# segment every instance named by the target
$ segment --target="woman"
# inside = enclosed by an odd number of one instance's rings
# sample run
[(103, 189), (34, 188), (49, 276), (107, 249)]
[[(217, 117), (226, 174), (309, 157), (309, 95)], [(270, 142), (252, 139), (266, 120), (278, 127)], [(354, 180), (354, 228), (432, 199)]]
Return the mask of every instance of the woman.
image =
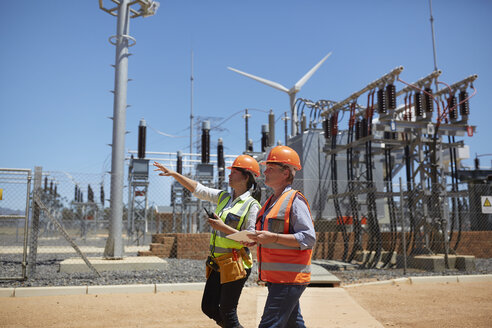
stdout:
[[(232, 194), (224, 190), (209, 188), (197, 182), (165, 167), (161, 164), (154, 162), (157, 171), (162, 171), (161, 176), (171, 176), (192, 193), (196, 197), (202, 200), (217, 203), (217, 207), (214, 214), (215, 219), (207, 218), (208, 222), (214, 230), (210, 242), (210, 255), (213, 259), (226, 254), (235, 253), (244, 247), (246, 258), (242, 259), (246, 274), (245, 278), (221, 284), (220, 273), (214, 270), (210, 270), (206, 283), (202, 299), (202, 310), (207, 316), (216, 321), (217, 325), (228, 328), (237, 327), (242, 327), (239, 323), (237, 316), (237, 305), (243, 287), (251, 272), (252, 262), (251, 254), (247, 248), (235, 241), (225, 238), (225, 236), (242, 230), (255, 231), (256, 217), (260, 209), (261, 190), (254, 179), (261, 174), (258, 163), (254, 158), (248, 155), (240, 155), (234, 161), (231, 167), (226, 167), (232, 171), (229, 175), (229, 185), (232, 190)], [(250, 193), (252, 186), (254, 190)]]

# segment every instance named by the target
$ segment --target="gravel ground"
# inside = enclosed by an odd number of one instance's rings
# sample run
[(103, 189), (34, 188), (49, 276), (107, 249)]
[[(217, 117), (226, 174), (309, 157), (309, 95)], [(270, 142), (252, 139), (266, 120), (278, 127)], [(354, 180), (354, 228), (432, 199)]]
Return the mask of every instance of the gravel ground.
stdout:
[[(102, 278), (96, 277), (91, 273), (82, 273), (72, 274), (58, 272), (60, 262), (67, 258), (73, 258), (75, 254), (38, 254), (38, 263), (35, 276), (24, 281), (0, 280), (0, 287), (58, 286), (103, 285), (169, 283), (204, 282), (204, 261), (199, 260), (173, 259), (166, 259), (169, 267), (163, 271), (150, 270), (144, 271), (131, 271), (101, 272)], [(343, 284), (349, 284), (398, 278), (412, 276), (454, 275), (471, 274), (492, 274), (492, 259), (476, 259), (476, 270), (471, 272), (454, 271), (438, 272), (429, 272), (409, 269), (405, 276), (402, 269), (391, 269), (381, 270), (373, 269), (338, 271), (331, 270), (330, 272), (339, 278)], [(0, 277), (16, 276), (20, 275), (20, 267), (19, 254), (2, 254), (0, 258)], [(256, 285), (257, 274), (254, 269), (246, 285), (249, 286)], [(100, 256), (100, 254), (85, 254), (89, 257)]]
[[(170, 283), (191, 282), (204, 282), (204, 261), (194, 260), (188, 260), (166, 259), (168, 266), (165, 271), (152, 270), (138, 271), (117, 271), (113, 272), (107, 271), (100, 272), (102, 277), (100, 278), (91, 273), (64, 273), (58, 272), (59, 268), (59, 263), (65, 259), (77, 257), (73, 254), (56, 254), (56, 258), (54, 258), (55, 254), (38, 254), (37, 261), (36, 274), (25, 281), (12, 281), (0, 280), (0, 287), (39, 286), (67, 286), (90, 285), (109, 285), (132, 284)], [(16, 275), (20, 275), (20, 269), (19, 254), (15, 255), (2, 255), (0, 263), (0, 277)], [(88, 253), (86, 257), (100, 257), (102, 254), (92, 254)], [(14, 257), (17, 261), (8, 261)]]

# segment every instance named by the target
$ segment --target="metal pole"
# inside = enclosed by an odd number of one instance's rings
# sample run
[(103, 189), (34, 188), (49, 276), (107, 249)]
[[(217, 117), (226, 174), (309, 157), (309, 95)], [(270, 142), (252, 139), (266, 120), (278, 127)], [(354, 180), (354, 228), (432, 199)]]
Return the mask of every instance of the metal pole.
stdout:
[(403, 195), (403, 190), (402, 179), (400, 176), (399, 180), (400, 186), (400, 206), (401, 214), (400, 218), (401, 228), (402, 238), (403, 250), (404, 270), (404, 275), (406, 275), (407, 265), (407, 258), (406, 243), (406, 239), (404, 227), (404, 222), (403, 218), (404, 214), (404, 209), (403, 204), (404, 200)]
[(441, 182), (440, 195), (442, 195), (442, 200), (439, 205), (440, 205), (439, 211), (443, 208), (443, 216), (440, 223), (441, 228), (443, 237), (444, 246), (445, 268), (450, 270), (449, 263), (449, 239), (448, 232), (449, 212), (448, 199), (446, 189), (446, 179), (444, 171), (443, 156), (444, 155), (442, 141), (441, 137), (439, 137), (439, 167), (441, 171)]
[[(33, 210), (31, 221), (31, 231), (30, 244), (28, 264), (28, 274), (32, 277), (36, 272), (36, 263), (38, 242), (39, 228), (39, 224), (40, 210), (38, 205), (33, 200), (32, 204)], [(35, 167), (34, 176), (34, 181), (32, 195), (33, 195), (41, 188), (42, 180), (42, 167)]]
[(23, 254), (22, 271), (22, 275), (23, 279), (27, 279), (27, 257), (28, 235), (29, 218), (30, 206), (30, 202), (31, 182), (32, 178), (30, 169), (27, 174), (28, 174), (27, 178), (26, 205), (25, 214), (24, 231)]
[[(297, 127), (298, 122), (297, 117), (297, 110), (295, 104), (296, 93), (290, 93), (289, 96), (290, 100), (291, 114), (291, 134), (293, 138), (295, 135), (296, 137), (298, 128)], [(286, 141), (286, 146), (287, 144), (287, 139)]]
[(148, 233), (148, 181), (147, 184), (145, 186), (145, 200), (144, 219), (144, 229), (142, 241), (142, 244), (145, 244), (146, 233)]
[[(190, 80), (191, 84), (190, 97), (190, 153), (193, 153), (193, 117), (194, 119), (193, 112), (193, 84), (194, 80), (193, 73), (193, 51), (191, 51), (191, 75)], [(190, 168), (190, 173), (192, 172), (192, 168)]]
[(128, 68), (128, 43), (129, 23), (130, 17), (128, 7), (129, 0), (121, 0), (118, 11), (117, 24), (117, 28), (115, 66), (115, 83), (114, 98), (113, 121), (112, 154), (111, 183), (110, 199), (111, 217), (110, 229), (104, 252), (104, 258), (118, 259), (123, 257), (124, 249), (122, 239), (123, 199), (124, 157), (125, 130), (126, 120), (127, 96)]
[(433, 50), (434, 66), (434, 71), (436, 71), (438, 70), (437, 65), (437, 58), (436, 51), (435, 38), (434, 23), (434, 19), (432, 13), (432, 0), (429, 0), (430, 16), (431, 27), (432, 35)]
[(318, 197), (318, 213), (316, 219), (321, 220), (322, 216), (322, 205), (321, 186), (321, 154), (323, 150), (320, 143), (320, 140), (322, 137), (320, 133), (318, 136)]
[(135, 192), (134, 187), (132, 182), (133, 178), (132, 175), (132, 171), (133, 159), (131, 159), (130, 162), (130, 166), (128, 174), (128, 195), (127, 218), (127, 242), (129, 246), (133, 241), (133, 236), (135, 231), (134, 216), (134, 211), (133, 207), (134, 203), (134, 198)]

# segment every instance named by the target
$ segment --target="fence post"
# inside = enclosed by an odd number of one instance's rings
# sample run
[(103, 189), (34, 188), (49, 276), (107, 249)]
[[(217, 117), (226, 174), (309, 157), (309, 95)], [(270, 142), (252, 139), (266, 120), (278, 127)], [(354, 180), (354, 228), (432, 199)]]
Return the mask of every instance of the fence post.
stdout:
[[(36, 263), (37, 253), (38, 239), (39, 229), (40, 209), (38, 205), (32, 200), (33, 213), (32, 211), (31, 231), (30, 246), (29, 251), (28, 270), (30, 277), (36, 273)], [(42, 180), (42, 167), (36, 165), (34, 175), (34, 181), (32, 195), (39, 189), (41, 188)]]
[(403, 202), (404, 204), (403, 189), (402, 180), (400, 176), (399, 180), (400, 186), (400, 207), (401, 213), (400, 218), (402, 237), (403, 254), (404, 266), (404, 275), (406, 275), (407, 265), (407, 258), (406, 243), (406, 239), (404, 225), (404, 218), (403, 220), (404, 213), (404, 209)]

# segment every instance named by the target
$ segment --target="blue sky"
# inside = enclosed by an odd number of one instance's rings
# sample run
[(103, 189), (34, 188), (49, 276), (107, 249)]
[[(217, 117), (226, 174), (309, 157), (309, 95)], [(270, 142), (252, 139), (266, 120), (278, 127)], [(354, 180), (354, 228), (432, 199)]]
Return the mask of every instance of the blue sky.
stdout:
[[(128, 104), (126, 149), (136, 149), (139, 119), (144, 118), (149, 125), (147, 151), (189, 152), (190, 69), (190, 49), (194, 50), (194, 111), (196, 116), (226, 117), (245, 108), (272, 109), (278, 117), (288, 110), (288, 95), (226, 70), (229, 66), (279, 82), (289, 88), (328, 52), (334, 53), (306, 84), (298, 98), (341, 100), (399, 65), (406, 67), (400, 78), (411, 83), (433, 71), (432, 45), (429, 18), (429, 4), (427, 0), (401, 1), (334, 1), (312, 0), (233, 1), (163, 0), (155, 17), (131, 19), (130, 34), (138, 41), (129, 60)], [(107, 117), (112, 116), (114, 75), (113, 68), (115, 48), (106, 41), (116, 31), (116, 18), (98, 9), (98, 1), (3, 1), (0, 16), (0, 39), (2, 47), (0, 54), (0, 167), (27, 168), (42, 166), (45, 170), (96, 173), (110, 170), (112, 123)], [(438, 67), (443, 70), (441, 81), (453, 83), (474, 73), (480, 76), (475, 83), (478, 93), (470, 102), (471, 112), (470, 123), (477, 126), (476, 136), (464, 138), (472, 154), (492, 153), (489, 99), (492, 90), (492, 43), (490, 37), (492, 30), (492, 2), (484, 0), (433, 0)], [(227, 130), (210, 132), (213, 143), (222, 136), (228, 154), (238, 154), (244, 150), (244, 121), (239, 114), (228, 120)], [(255, 141), (255, 150), (259, 149), (261, 125), (267, 123), (267, 113), (251, 111), (250, 134)], [(276, 129), (277, 139), (283, 139), (283, 121), (278, 121)], [(169, 138), (156, 133), (153, 129), (183, 137)], [(490, 158), (483, 158), (484, 166), (489, 166)], [(397, 90), (404, 86), (397, 83)]]

